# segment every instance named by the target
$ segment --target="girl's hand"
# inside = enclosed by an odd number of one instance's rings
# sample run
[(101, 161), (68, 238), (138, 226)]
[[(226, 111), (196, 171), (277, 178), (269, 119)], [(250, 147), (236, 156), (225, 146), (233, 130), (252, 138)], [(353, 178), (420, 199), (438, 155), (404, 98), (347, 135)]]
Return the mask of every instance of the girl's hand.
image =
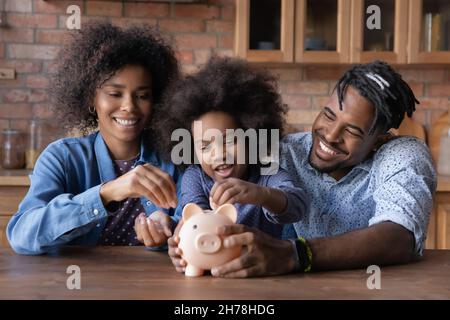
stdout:
[(135, 219), (135, 228), (137, 239), (145, 245), (150, 247), (155, 246), (159, 246), (163, 245), (167, 242), (168, 238), (172, 236), (171, 227), (172, 229), (172, 219), (166, 214), (160, 211), (155, 211), (147, 218), (143, 212)]
[(210, 205), (213, 210), (222, 205), (228, 203), (233, 204), (237, 203), (258, 205), (273, 213), (278, 214), (284, 212), (287, 206), (287, 199), (285, 195), (281, 190), (274, 188), (269, 188), (235, 178), (229, 178), (215, 183), (210, 193)]
[(138, 198), (142, 196), (153, 202), (156, 206), (167, 209), (171, 207), (176, 207), (177, 203), (176, 186), (171, 176), (158, 168), (146, 163), (145, 165), (140, 165), (114, 180), (108, 182), (103, 185), (100, 190), (100, 195), (105, 206), (112, 201), (121, 201), (128, 198)]
[(218, 207), (226, 203), (235, 204), (235, 203), (248, 204), (261, 205), (262, 203), (265, 190), (261, 187), (255, 184), (235, 178), (229, 178), (221, 181), (216, 182), (211, 190), (210, 195), (210, 203), (212, 207)]

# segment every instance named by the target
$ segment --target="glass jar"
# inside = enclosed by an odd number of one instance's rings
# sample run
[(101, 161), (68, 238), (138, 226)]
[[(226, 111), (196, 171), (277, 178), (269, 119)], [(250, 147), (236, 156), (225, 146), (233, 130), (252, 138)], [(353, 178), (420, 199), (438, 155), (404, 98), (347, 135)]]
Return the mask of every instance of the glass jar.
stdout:
[(25, 155), (22, 136), (20, 131), (15, 129), (4, 129), (2, 132), (3, 143), (2, 146), (2, 153), (1, 164), (4, 169), (22, 169), (25, 164)]
[(438, 162), (438, 166), (437, 170), (439, 175), (448, 176), (450, 176), (450, 128), (446, 128), (443, 132), (440, 142), (440, 152)]
[(30, 120), (30, 132), (27, 149), (25, 153), (26, 165), (26, 169), (33, 169), (36, 161), (41, 151), (41, 138), (42, 134), (41, 129), (41, 125), (35, 120)]

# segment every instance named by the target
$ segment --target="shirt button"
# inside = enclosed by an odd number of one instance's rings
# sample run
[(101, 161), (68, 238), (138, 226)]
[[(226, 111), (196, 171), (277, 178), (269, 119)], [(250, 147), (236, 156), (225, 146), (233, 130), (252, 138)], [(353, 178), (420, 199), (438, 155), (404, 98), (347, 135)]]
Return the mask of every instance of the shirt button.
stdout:
[(152, 203), (149, 201), (147, 201), (146, 204), (148, 206), (150, 206)]
[(96, 227), (99, 228), (100, 226), (100, 224), (97, 224)]
[(99, 211), (96, 209), (93, 210), (94, 215), (98, 215)]

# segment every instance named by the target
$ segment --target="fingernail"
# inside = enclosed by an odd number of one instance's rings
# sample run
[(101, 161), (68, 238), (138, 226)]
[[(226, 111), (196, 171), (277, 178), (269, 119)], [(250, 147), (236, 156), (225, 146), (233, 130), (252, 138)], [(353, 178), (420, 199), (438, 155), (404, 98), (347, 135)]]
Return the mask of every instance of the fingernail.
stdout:
[(214, 276), (218, 276), (218, 274), (219, 274), (217, 269), (216, 268), (212, 268), (211, 270), (211, 274)]
[(146, 222), (144, 217), (142, 215), (140, 218), (140, 224), (144, 225)]

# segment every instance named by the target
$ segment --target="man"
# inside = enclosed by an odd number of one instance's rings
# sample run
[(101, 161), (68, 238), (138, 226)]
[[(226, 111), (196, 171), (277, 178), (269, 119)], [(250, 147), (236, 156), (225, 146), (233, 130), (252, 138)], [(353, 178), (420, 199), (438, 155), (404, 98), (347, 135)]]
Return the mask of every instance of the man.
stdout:
[[(429, 151), (425, 144), (412, 137), (391, 137), (388, 131), (392, 128), (398, 128), (405, 115), (411, 117), (418, 102), (410, 88), (390, 66), (383, 62), (377, 61), (368, 64), (357, 65), (347, 71), (339, 81), (328, 103), (321, 111), (314, 122), (311, 133), (300, 133), (288, 136), (283, 142), (281, 152), (282, 164), (297, 180), (298, 185), (305, 190), (310, 199), (309, 209), (302, 219), (293, 225), (298, 239), (292, 241), (275, 239), (260, 231), (240, 225), (228, 226), (217, 231), (226, 237), (224, 247), (242, 245), (245, 249), (240, 257), (211, 271), (214, 276), (229, 277), (243, 277), (280, 274), (298, 271), (357, 268), (366, 267), (371, 264), (384, 265), (410, 262), (422, 254), (432, 203), (432, 196), (436, 188), (436, 176)], [(176, 247), (178, 240), (175, 236), (169, 240), (169, 254), (177, 270), (182, 271), (186, 262), (179, 258), (180, 249)]]

